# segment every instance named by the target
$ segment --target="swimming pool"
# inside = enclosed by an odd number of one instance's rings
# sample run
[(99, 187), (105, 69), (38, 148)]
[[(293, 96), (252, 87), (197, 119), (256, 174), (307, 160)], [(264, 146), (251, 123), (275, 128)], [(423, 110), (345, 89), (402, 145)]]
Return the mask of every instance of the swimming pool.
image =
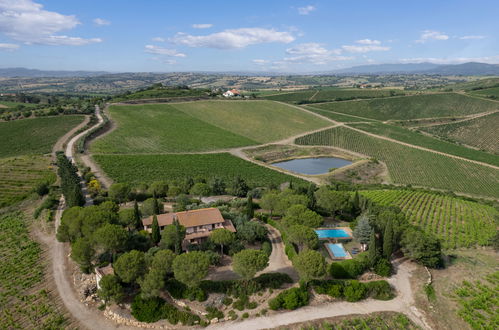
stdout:
[(346, 258), (347, 256), (347, 251), (346, 251), (341, 243), (336, 244), (332, 243), (329, 243), (325, 245), (329, 250), (332, 255), (336, 258)]
[(314, 231), (317, 233), (319, 239), (336, 238), (351, 238), (351, 235), (344, 229), (340, 229), (336, 228), (338, 229), (318, 229)]

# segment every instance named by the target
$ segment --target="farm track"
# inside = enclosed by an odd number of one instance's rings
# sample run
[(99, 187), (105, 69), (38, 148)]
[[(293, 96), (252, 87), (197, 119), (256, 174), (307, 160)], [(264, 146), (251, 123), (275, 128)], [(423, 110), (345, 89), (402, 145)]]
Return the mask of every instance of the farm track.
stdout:
[(53, 159), (55, 159), (55, 155), (57, 151), (61, 151), (64, 149), (64, 145), (68, 139), (72, 136), (79, 130), (84, 127), (88, 124), (90, 120), (90, 116), (86, 115), (88, 116), (85, 116), (85, 120), (81, 123), (68, 132), (57, 141), (53, 147), (52, 151), (52, 155)]
[[(411, 129), (415, 129), (420, 128), (438, 126), (445, 125), (449, 125), (457, 123), (464, 122), (468, 121), (487, 116), (497, 113), (499, 110), (495, 110), (493, 111), (485, 112), (471, 115), (461, 119), (455, 121), (444, 123), (434, 123), (426, 125), (416, 126), (412, 126)], [(427, 118), (430, 119), (439, 119), (437, 118)], [(388, 122), (383, 122), (386, 123)]]

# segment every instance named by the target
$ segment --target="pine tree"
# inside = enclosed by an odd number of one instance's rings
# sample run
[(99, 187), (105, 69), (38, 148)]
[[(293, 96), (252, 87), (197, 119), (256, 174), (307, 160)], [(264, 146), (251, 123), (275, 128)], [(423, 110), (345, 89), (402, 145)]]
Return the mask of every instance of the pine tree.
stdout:
[(383, 256), (389, 259), (393, 252), (393, 226), (391, 221), (386, 224), (386, 225), (383, 237)]
[(254, 207), (253, 200), (252, 196), (248, 196), (247, 200), (246, 213), (247, 217), (248, 215), (248, 219), (250, 219), (254, 218)]
[(142, 220), (141, 219), (141, 214), (138, 205), (137, 200), (135, 200), (134, 205), (134, 218), (135, 228), (138, 230), (142, 230), (143, 228)]
[(155, 215), (153, 216), (152, 229), (151, 238), (154, 245), (157, 245), (159, 242), (161, 238), (159, 225), (158, 223), (157, 216)]

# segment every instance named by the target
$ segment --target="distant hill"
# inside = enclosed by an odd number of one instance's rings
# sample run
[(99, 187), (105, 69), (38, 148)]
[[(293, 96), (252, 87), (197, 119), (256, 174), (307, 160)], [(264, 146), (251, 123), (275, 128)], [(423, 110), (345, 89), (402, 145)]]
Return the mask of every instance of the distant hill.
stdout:
[(478, 75), (499, 75), (499, 65), (473, 62), (469, 62), (467, 63), (452, 65), (441, 65), (430, 63), (418, 63), (396, 64), (378, 64), (357, 66), (332, 72), (334, 74), (434, 74), (450, 76), (448, 75), (461, 75), (465, 76)]
[(104, 71), (47, 71), (35, 69), (21, 68), (0, 68), (0, 77), (29, 77), (33, 78), (48, 77), (85, 77), (102, 75), (109, 73)]

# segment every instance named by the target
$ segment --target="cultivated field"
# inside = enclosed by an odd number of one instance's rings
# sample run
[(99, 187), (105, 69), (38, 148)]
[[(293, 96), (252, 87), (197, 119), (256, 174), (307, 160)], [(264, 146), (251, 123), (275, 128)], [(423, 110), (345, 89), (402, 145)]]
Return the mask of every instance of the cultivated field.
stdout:
[(297, 139), (295, 143), (303, 145), (322, 145), (338, 147), (360, 153), (382, 161), (386, 163), (391, 180), (395, 183), (428, 187), (484, 196), (499, 197), (499, 170), (476, 164), (463, 160), (454, 159), (427, 151), (420, 150), (366, 135), (344, 127), (338, 127), (319, 132)]
[(274, 95), (264, 96), (266, 99), (287, 102), (298, 103), (310, 101), (314, 102), (327, 101), (338, 101), (359, 98), (374, 98), (385, 97), (403, 94), (402, 92), (395, 90), (367, 89), (351, 89), (329, 88), (322, 89), (312, 89)]
[(0, 158), (0, 208), (11, 205), (24, 199), (28, 195), (33, 192), (33, 188), (39, 183), (45, 182), (52, 183), (55, 181), (55, 174), (51, 169), (49, 157), (39, 156), (19, 156), (8, 158)]
[(496, 102), (479, 99), (459, 94), (451, 93), (440, 94), (418, 95), (403, 97), (398, 97), (383, 99), (364, 100), (358, 101), (334, 102), (314, 105), (315, 108), (368, 118), (380, 120), (403, 120), (421, 118), (428, 118), (452, 116), (460, 116), (496, 110), (499, 106)]
[[(348, 125), (368, 132), (398, 140), (404, 142), (443, 152), (454, 155), (499, 166), (499, 156), (490, 154), (461, 146), (424, 135), (420, 133), (397, 126), (375, 122), (369, 123), (355, 123)], [(496, 134), (495, 139), (498, 143), (499, 141), (499, 134)], [(499, 125), (499, 115), (496, 122)], [(494, 139), (492, 136), (490, 138)]]
[(170, 155), (94, 155), (93, 157), (110, 177), (117, 182), (150, 182), (164, 180), (171, 182), (177, 180), (183, 180), (187, 178), (203, 178), (207, 180), (217, 177), (225, 179), (228, 185), (232, 179), (238, 176), (244, 179), (251, 186), (267, 186), (271, 184), (278, 184), (292, 180), (296, 182), (301, 180), (291, 176), (260, 166), (225, 153), (221, 154), (200, 154)]
[(423, 192), (404, 190), (374, 190), (370, 191), (362, 191), (361, 194), (381, 205), (392, 205), (400, 207), (403, 212), (408, 216), (409, 221), (427, 231), (436, 234), (441, 240), (443, 246), (447, 248), (470, 247), (477, 245), (488, 245), (492, 236), (494, 236), (496, 227), (495, 217), (499, 216), (499, 212), (495, 208), (469, 201), (442, 195)]
[(41, 255), (42, 251), (39, 245), (31, 239), (28, 229), (27, 221), (21, 213), (14, 213), (0, 216), (0, 253), (1, 259), (0, 284), (0, 328), (5, 329), (59, 329), (67, 327), (67, 322), (62, 313), (58, 310), (50, 293), (42, 287), (44, 282), (43, 274), (45, 265)]
[(470, 94), (480, 96), (482, 96), (494, 98), (499, 98), (499, 87), (496, 87), (492, 88), (477, 90), (470, 92)]
[(152, 153), (205, 151), (251, 145), (278, 140), (299, 133), (327, 126), (328, 122), (289, 106), (267, 101), (201, 101), (172, 104), (164, 104), (125, 106), (110, 106), (110, 113), (118, 128), (103, 138), (94, 142), (91, 147), (91, 151), (95, 153)]
[(0, 101), (0, 108), (4, 108), (2, 106), (6, 107), (7, 108), (14, 108), (18, 106), (23, 106), (27, 108), (30, 108), (38, 106), (38, 104), (23, 103), (19, 102), (4, 101)]
[(353, 116), (331, 111), (332, 110), (326, 110), (318, 108), (315, 106), (308, 105), (303, 108), (321, 115), (339, 122), (349, 123), (352, 122), (374, 122), (375, 120), (358, 116)]
[(45, 154), (51, 152), (52, 147), (58, 139), (71, 129), (83, 121), (84, 116), (59, 116), (55, 117), (48, 117), (18, 120), (9, 122), (0, 122), (0, 158), (31, 154)]
[(487, 151), (492, 153), (499, 154), (499, 136), (498, 132), (499, 118), (499, 113), (495, 113), (490, 115), (462, 122), (421, 128), (424, 131), (448, 140), (457, 142)]

